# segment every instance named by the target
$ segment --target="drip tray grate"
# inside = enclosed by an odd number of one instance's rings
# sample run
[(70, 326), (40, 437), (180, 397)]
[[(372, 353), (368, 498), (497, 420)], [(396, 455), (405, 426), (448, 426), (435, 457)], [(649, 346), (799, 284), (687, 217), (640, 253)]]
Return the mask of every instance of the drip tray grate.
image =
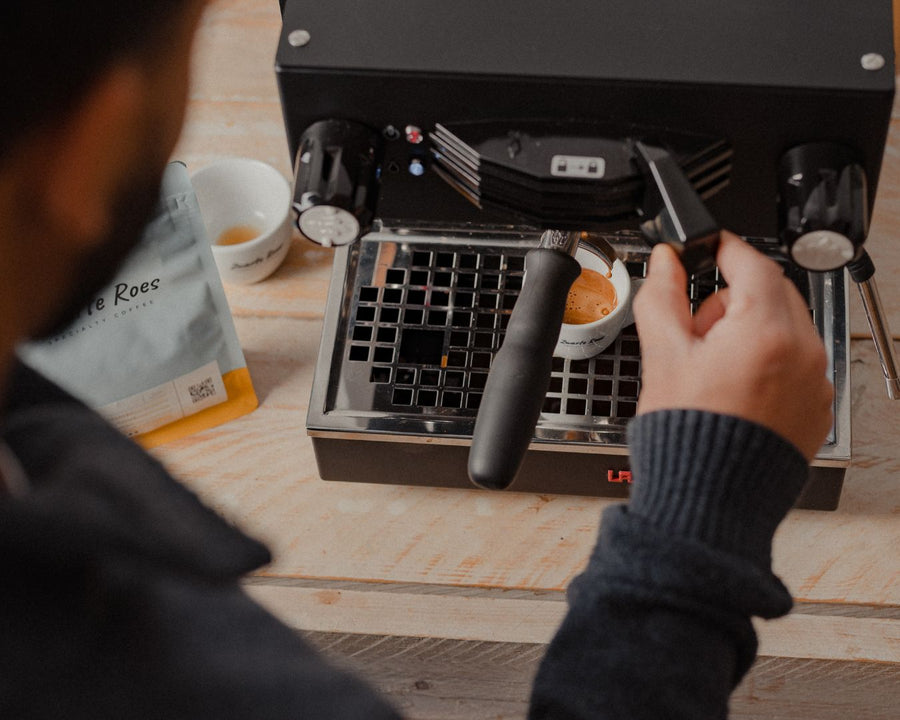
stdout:
[[(493, 358), (502, 342), (513, 307), (524, 283), (525, 255), (532, 245), (505, 248), (469, 246), (438, 250), (426, 244), (362, 240), (358, 268), (352, 290), (350, 316), (339, 341), (344, 344), (343, 358), (353, 371), (341, 374), (340, 391), (333, 394), (334, 404), (329, 410), (362, 410), (387, 413), (452, 415), (475, 418)], [(543, 420), (589, 418), (605, 423), (626, 421), (635, 415), (640, 385), (640, 344), (632, 324), (599, 356), (586, 360), (554, 359), (550, 388), (543, 407)], [(717, 271), (693, 280), (689, 294), (694, 307), (723, 284)], [(643, 279), (647, 270), (644, 260), (631, 260), (626, 264), (633, 278)], [(364, 407), (347, 404), (346, 400), (360, 398)]]
[(360, 262), (361, 274), (354, 295), (354, 311), (348, 324), (347, 361), (368, 367), (368, 382), (376, 386), (370, 410), (413, 413), (443, 410), (475, 417), (494, 353), (498, 350), (524, 277), (524, 253), (504, 253), (463, 249), (453, 252), (432, 250), (421, 246), (362, 242)]

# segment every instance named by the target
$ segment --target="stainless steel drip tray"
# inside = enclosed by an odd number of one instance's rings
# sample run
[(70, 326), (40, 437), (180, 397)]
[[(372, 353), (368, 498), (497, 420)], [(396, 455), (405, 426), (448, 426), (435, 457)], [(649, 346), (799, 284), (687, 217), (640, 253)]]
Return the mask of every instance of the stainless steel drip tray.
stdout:
[[(322, 479), (471, 488), (466, 472), (468, 447), (491, 362), (502, 341), (512, 309), (524, 282), (525, 254), (538, 243), (538, 233), (382, 230), (336, 252), (307, 424)], [(630, 475), (625, 433), (629, 420), (635, 415), (641, 375), (640, 345), (633, 325), (626, 327), (611, 347), (593, 359), (576, 361), (555, 358), (549, 389), (533, 441), (512, 490), (625, 497)], [(843, 274), (812, 276), (786, 265), (786, 271), (810, 301), (812, 315), (829, 348), (836, 389), (835, 427), (799, 504), (804, 507), (836, 508), (849, 453), (849, 407), (847, 403), (846, 310)], [(636, 232), (603, 235), (615, 248), (636, 281), (644, 278), (649, 247)], [(689, 293), (694, 307), (724, 284), (716, 271), (691, 279)]]

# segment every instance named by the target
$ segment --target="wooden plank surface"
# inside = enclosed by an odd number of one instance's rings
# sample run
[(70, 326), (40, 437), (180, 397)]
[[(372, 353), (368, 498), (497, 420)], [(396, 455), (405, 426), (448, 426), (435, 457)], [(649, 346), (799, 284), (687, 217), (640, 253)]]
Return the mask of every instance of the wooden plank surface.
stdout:
[[(275, 562), (249, 581), (248, 591), (336, 659), (365, 673), (413, 718), (524, 718), (529, 683), (547, 641), (564, 609), (564, 588), (583, 566), (594, 543), (601, 511), (613, 501), (593, 498), (324, 482), (319, 479), (305, 421), (331, 266), (331, 253), (296, 236), (285, 264), (266, 282), (226, 290), (261, 406), (250, 416), (155, 450), (157, 455), (209, 504), (273, 547)], [(900, 404), (888, 401), (856, 293), (851, 305), (852, 405), (854, 459), (837, 512), (793, 511), (779, 530), (774, 545), (774, 566), (800, 604), (789, 618), (759, 625), (763, 656), (734, 697), (733, 718), (883, 718), (896, 717), (900, 614)], [(291, 172), (273, 67), (280, 20), (277, 0), (215, 0), (206, 13), (195, 51), (195, 76), (184, 135), (174, 155), (193, 171), (225, 155), (249, 156), (271, 163), (288, 178)], [(900, 107), (896, 105), (868, 246), (877, 266), (882, 295), (895, 335), (900, 329)]]
[[(900, 284), (900, 206), (900, 96), (895, 95), (891, 124), (880, 178), (869, 180), (878, 182), (878, 192), (872, 216), (866, 247), (876, 266), (876, 280), (879, 286), (889, 323), (895, 338), (900, 337)], [(850, 307), (850, 326), (853, 337), (869, 339), (870, 334), (858, 293), (853, 291)]]
[[(334, 633), (306, 632), (303, 637), (337, 664), (362, 676), (387, 696), (408, 720), (523, 720), (526, 715), (530, 688), (545, 647), (539, 644), (485, 642)], [(761, 656), (731, 697), (730, 720), (892, 720), (896, 718), (897, 688), (900, 683), (900, 666), (883, 664)]]
[[(249, 594), (292, 627), (311, 631), (393, 636), (401, 636), (525, 644), (549, 642), (566, 612), (565, 596), (533, 594), (507, 598), (501, 593), (449, 593), (423, 592), (415, 585), (391, 591), (359, 585), (357, 589), (322, 586), (257, 582), (247, 585)], [(900, 663), (900, 622), (895, 618), (879, 619), (824, 615), (809, 615), (799, 611), (779, 619), (754, 623), (760, 639), (760, 654), (765, 656), (891, 663)]]

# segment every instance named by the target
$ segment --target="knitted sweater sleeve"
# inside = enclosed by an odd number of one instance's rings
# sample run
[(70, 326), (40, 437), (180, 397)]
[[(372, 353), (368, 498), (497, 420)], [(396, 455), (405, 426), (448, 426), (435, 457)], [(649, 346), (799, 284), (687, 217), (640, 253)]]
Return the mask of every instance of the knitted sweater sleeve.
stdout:
[(790, 611), (791, 596), (771, 571), (771, 542), (775, 529), (796, 499), (807, 477), (808, 464), (795, 447), (766, 428), (737, 418), (696, 411), (660, 411), (636, 418), (628, 428), (634, 483), (629, 505), (611, 507), (604, 513), (599, 538), (585, 571), (569, 587), (569, 610), (544, 659), (533, 687), (530, 719), (625, 718), (711, 719), (727, 717), (729, 695), (753, 662), (757, 646), (750, 616), (777, 617)]

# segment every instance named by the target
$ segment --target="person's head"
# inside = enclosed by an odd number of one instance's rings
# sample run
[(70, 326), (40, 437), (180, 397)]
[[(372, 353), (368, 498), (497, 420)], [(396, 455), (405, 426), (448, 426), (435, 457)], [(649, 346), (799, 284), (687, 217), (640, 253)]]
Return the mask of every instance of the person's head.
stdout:
[(73, 317), (102, 285), (133, 246), (156, 201), (161, 174), (178, 137), (186, 105), (191, 43), (205, 0), (44, 0), (40, 2), (5, 0), (0, 5), (0, 259), (0, 358), (16, 340), (57, 329), (66, 317)]

